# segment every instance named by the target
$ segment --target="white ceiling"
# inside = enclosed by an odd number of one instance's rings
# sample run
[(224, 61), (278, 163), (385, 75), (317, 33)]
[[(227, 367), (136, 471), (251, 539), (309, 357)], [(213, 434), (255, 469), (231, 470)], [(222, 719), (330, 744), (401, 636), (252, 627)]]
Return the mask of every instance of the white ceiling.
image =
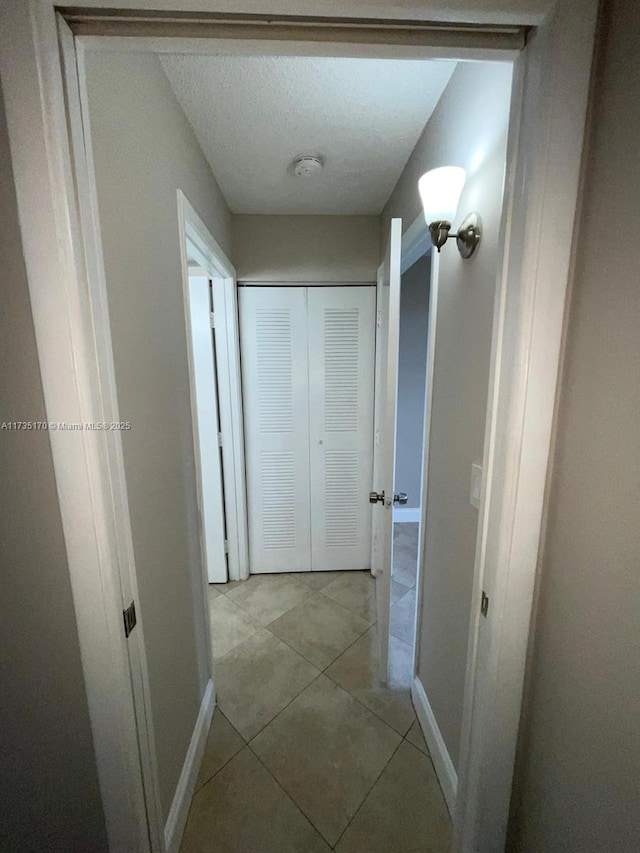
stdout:
[[(456, 67), (454, 62), (300, 57), (265, 57), (162, 55), (161, 63), (233, 213), (281, 214), (379, 214), (394, 187), (424, 127)], [(320, 175), (306, 180), (294, 177), (289, 164), (301, 154), (321, 155), (326, 166)]]

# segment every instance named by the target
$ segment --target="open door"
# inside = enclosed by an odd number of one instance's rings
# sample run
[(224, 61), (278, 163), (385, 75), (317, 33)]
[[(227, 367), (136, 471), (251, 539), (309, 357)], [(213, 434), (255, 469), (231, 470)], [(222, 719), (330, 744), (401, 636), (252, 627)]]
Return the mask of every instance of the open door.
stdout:
[(376, 578), (377, 610), (379, 653), (379, 680), (386, 683), (388, 677), (391, 576), (393, 543), (394, 471), (400, 306), (402, 219), (391, 219), (390, 231), (385, 258), (378, 271), (377, 288), (377, 304), (378, 310), (376, 352), (374, 478), (370, 501), (374, 505), (372, 515), (372, 572)]
[(208, 275), (189, 275), (189, 314), (191, 338), (193, 386), (192, 391), (196, 422), (198, 479), (200, 492), (200, 506), (203, 542), (209, 583), (225, 583), (228, 578), (227, 566), (224, 498), (222, 475), (221, 448), (219, 442), (219, 421), (215, 356), (211, 318), (211, 284)]

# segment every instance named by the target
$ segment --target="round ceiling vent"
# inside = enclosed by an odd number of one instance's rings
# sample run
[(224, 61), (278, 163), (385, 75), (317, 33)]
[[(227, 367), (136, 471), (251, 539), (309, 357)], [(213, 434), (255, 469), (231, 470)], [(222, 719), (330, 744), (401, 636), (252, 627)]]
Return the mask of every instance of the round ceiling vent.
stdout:
[(309, 155), (297, 157), (293, 164), (293, 169), (295, 176), (305, 178), (312, 177), (320, 173), (323, 168), (323, 162), (321, 158)]

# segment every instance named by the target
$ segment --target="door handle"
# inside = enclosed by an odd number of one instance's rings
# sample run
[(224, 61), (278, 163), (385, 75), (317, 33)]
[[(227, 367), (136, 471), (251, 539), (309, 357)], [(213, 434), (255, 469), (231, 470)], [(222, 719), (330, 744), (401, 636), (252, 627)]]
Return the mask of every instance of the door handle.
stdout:
[(394, 503), (401, 504), (406, 504), (408, 501), (408, 497), (406, 493), (402, 492), (394, 495), (393, 499)]
[(369, 493), (369, 501), (371, 504), (375, 504), (379, 502), (384, 504), (385, 496), (384, 490), (381, 494), (374, 491)]

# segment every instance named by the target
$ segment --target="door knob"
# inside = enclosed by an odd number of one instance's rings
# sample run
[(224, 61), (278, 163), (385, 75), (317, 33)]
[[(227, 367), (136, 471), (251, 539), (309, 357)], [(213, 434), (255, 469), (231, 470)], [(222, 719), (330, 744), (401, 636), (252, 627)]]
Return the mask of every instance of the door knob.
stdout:
[(401, 504), (406, 504), (408, 501), (408, 497), (406, 493), (402, 492), (394, 495), (393, 499), (394, 503)]
[(369, 493), (369, 502), (372, 504), (376, 504), (377, 502), (384, 503), (385, 495), (384, 490), (381, 494), (374, 491)]

